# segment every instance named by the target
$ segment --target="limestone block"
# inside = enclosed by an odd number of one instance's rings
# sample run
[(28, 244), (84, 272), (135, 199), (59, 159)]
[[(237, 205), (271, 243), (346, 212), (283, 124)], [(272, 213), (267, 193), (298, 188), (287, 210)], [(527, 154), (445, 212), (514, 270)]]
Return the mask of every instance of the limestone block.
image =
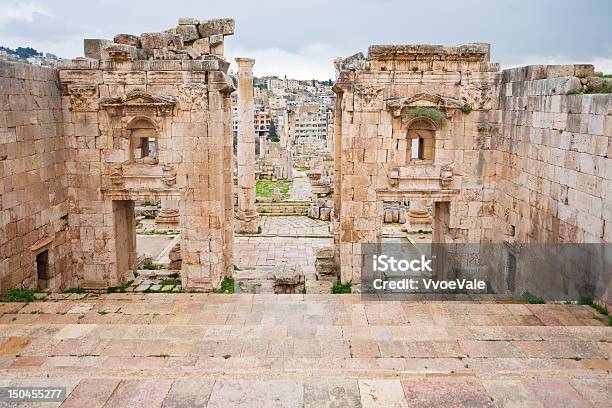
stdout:
[(213, 46), (223, 43), (223, 35), (219, 34), (214, 34), (216, 35), (211, 35), (209, 38), (210, 45)]
[(152, 32), (148, 33), (142, 33), (140, 36), (140, 41), (143, 48), (156, 49), (160, 49), (166, 47), (167, 43), (166, 35), (164, 33), (156, 32)]
[(137, 59), (137, 50), (135, 46), (130, 45), (110, 43), (102, 48), (100, 55), (100, 59), (104, 60), (111, 59), (119, 59), (128, 60)]
[(135, 47), (139, 47), (140, 45), (140, 38), (137, 36), (129, 34), (123, 34), (121, 33), (114, 36), (113, 41), (114, 43), (119, 44), (130, 45)]
[(203, 38), (195, 41), (192, 45), (188, 51), (189, 55), (194, 59), (195, 59), (201, 55), (210, 53), (210, 46), (209, 39), (207, 38)]
[(235, 23), (233, 19), (227, 18), (218, 19), (208, 20), (202, 22), (198, 25), (198, 29), (200, 34), (203, 38), (209, 37), (216, 34), (227, 35), (233, 35), (235, 30)]
[(189, 18), (183, 17), (178, 19), (178, 24), (181, 25), (197, 25), (199, 24), (199, 20), (194, 18)]
[(101, 54), (104, 47), (113, 43), (109, 40), (101, 39), (84, 39), (84, 55), (86, 58), (101, 59)]
[(184, 42), (188, 42), (196, 40), (200, 38), (199, 35), (198, 30), (196, 25), (179, 25), (176, 29), (177, 34), (181, 36)]
[(318, 248), (315, 252), (315, 258), (320, 259), (329, 259), (334, 257), (334, 251), (333, 247), (324, 247), (322, 248)]

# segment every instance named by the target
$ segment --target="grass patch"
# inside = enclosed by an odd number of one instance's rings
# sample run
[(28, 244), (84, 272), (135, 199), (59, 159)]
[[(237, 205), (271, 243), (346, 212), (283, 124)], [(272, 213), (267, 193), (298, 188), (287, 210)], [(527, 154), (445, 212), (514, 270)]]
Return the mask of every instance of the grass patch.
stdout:
[(291, 186), (292, 182), (286, 179), (274, 180), (259, 179), (256, 183), (256, 196), (263, 198), (274, 198), (274, 192), (277, 187), (280, 191), (281, 199), (285, 199)]
[(182, 283), (178, 280), (174, 279), (164, 279), (160, 283), (159, 282), (160, 286), (176, 286), (181, 284)]
[(125, 293), (127, 288), (134, 282), (131, 280), (120, 286), (112, 287), (107, 288), (107, 293)]
[(85, 293), (85, 290), (82, 288), (70, 288), (62, 292), (64, 293), (68, 293), (81, 294)]
[(171, 279), (177, 279), (181, 276), (180, 275), (178, 272), (174, 272), (174, 273), (168, 275), (168, 278)]
[(149, 270), (158, 270), (163, 268), (163, 265), (154, 264), (150, 262), (145, 262), (140, 269)]
[(27, 289), (8, 289), (4, 295), (0, 297), (0, 302), (33, 302), (37, 300), (34, 295), (35, 291)]
[(146, 200), (143, 204), (143, 206), (150, 206), (157, 207), (158, 205), (158, 203), (154, 201), (150, 200)]
[(601, 78), (612, 78), (612, 74), (597, 73), (596, 72), (593, 76)]
[[(606, 307), (600, 305), (593, 302), (593, 299), (589, 298), (581, 298), (578, 302), (579, 305), (586, 305), (590, 306), (594, 309), (599, 313), (607, 317), (607, 325), (612, 327), (612, 317)], [(599, 316), (594, 316), (594, 319), (598, 320), (605, 323), (605, 319)]]
[(224, 278), (219, 288), (213, 290), (214, 293), (226, 293), (230, 294), (234, 293), (234, 279), (230, 277), (224, 277)]
[(546, 304), (545, 300), (527, 291), (526, 290), (521, 297), (521, 299), (530, 304)]
[(332, 293), (335, 294), (349, 294), (352, 292), (351, 283), (348, 283), (344, 284), (338, 283), (332, 287)]

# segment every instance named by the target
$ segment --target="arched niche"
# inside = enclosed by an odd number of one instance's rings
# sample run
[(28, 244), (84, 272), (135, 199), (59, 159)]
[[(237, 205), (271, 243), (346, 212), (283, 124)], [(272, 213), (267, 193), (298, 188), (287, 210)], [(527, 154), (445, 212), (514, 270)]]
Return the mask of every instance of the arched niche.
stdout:
[(406, 133), (407, 143), (406, 159), (408, 163), (433, 162), (435, 158), (435, 137), (437, 129), (437, 125), (430, 119), (426, 117), (416, 117), (407, 124), (407, 129)]
[(147, 164), (157, 164), (158, 162), (159, 133), (155, 125), (150, 119), (143, 117), (137, 117), (130, 121), (127, 127), (130, 140), (130, 157), (132, 162)]

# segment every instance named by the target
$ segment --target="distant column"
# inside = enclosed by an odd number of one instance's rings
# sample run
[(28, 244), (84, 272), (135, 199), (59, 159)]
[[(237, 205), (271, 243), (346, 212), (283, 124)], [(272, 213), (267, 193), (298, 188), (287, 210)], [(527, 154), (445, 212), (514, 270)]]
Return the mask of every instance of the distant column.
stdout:
[(238, 186), (238, 193), (237, 230), (252, 233), (258, 233), (258, 216), (255, 204), (255, 143), (254, 120), (253, 79), (252, 68), (256, 60), (249, 58), (235, 58), (238, 65), (238, 78), (237, 123), (238, 127), (237, 144)]
[(408, 232), (418, 232), (419, 230), (426, 231), (431, 231), (432, 222), (427, 205), (428, 202), (425, 200), (410, 200), (410, 205), (408, 213), (407, 222), (406, 228)]
[(259, 144), (260, 142), (260, 158), (264, 158), (266, 153), (266, 137), (263, 133), (261, 136), (260, 134)]

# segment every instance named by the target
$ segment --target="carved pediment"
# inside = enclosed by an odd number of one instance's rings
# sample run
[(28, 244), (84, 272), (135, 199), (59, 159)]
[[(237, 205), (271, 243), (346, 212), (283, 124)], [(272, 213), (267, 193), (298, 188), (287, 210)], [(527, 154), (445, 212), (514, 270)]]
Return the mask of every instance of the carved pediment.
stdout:
[(460, 109), (464, 104), (461, 100), (449, 97), (442, 96), (438, 94), (428, 93), (419, 93), (411, 97), (405, 98), (395, 98), (386, 100), (386, 108), (392, 112), (393, 116), (400, 116), (401, 112), (404, 108), (429, 107), (437, 109), (437, 110), (446, 111), (454, 109)]
[(134, 90), (121, 97), (108, 97), (100, 99), (100, 106), (105, 109), (109, 110), (112, 115), (119, 115), (124, 112), (137, 113), (154, 113), (159, 116), (163, 116), (171, 114), (176, 101), (175, 97), (163, 95), (152, 95), (140, 90)]

